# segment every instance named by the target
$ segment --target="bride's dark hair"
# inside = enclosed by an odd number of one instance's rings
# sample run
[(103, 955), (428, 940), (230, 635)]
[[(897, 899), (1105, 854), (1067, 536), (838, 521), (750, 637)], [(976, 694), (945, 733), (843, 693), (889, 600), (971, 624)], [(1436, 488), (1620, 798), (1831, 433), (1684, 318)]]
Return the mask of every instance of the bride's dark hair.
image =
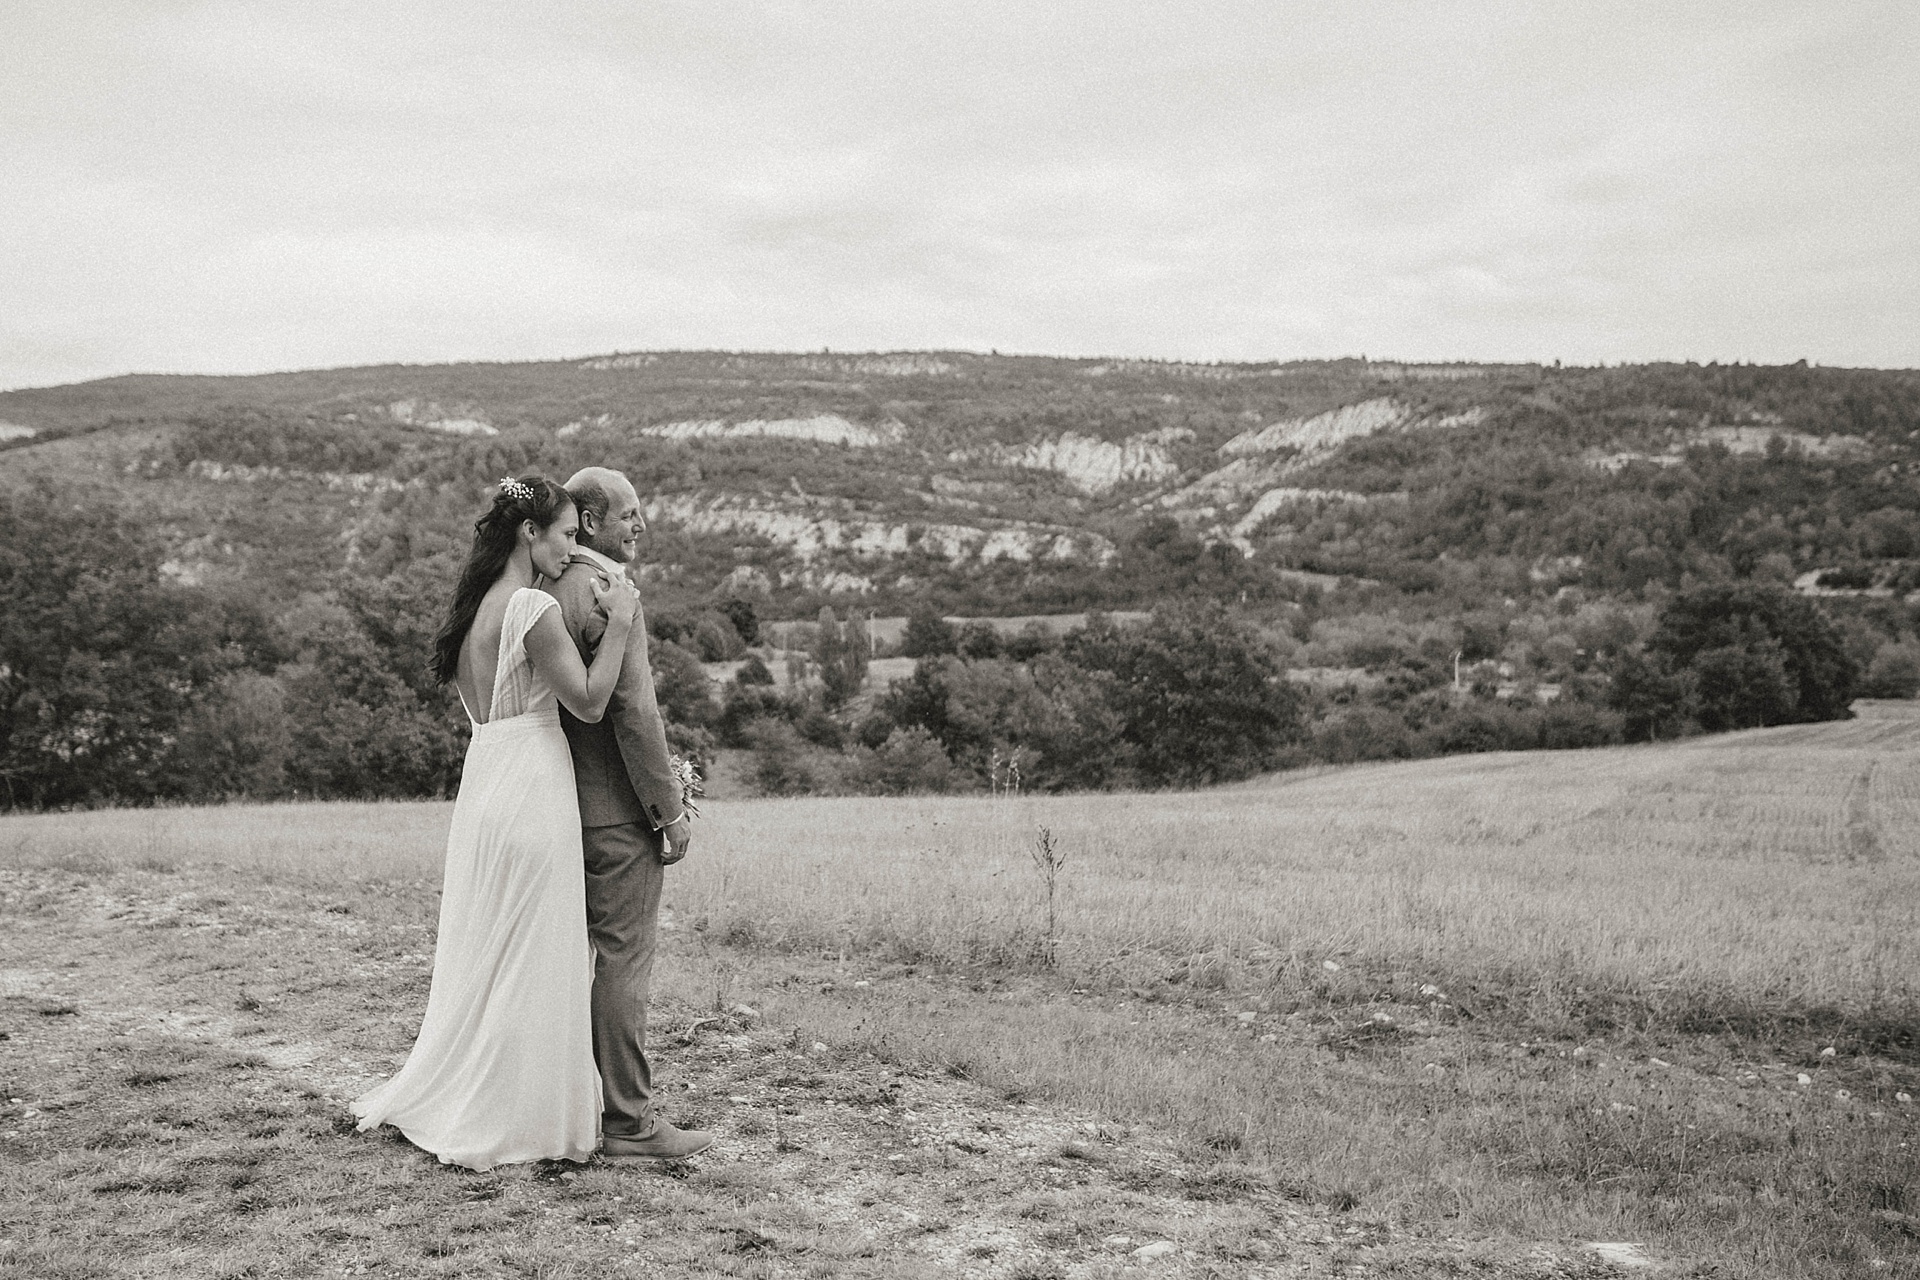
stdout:
[(547, 529), (572, 500), (561, 485), (536, 474), (503, 481), (488, 511), (475, 522), (473, 542), (457, 585), (447, 619), (436, 634), (430, 669), (437, 683), (446, 684), (455, 680), (460, 650), (476, 616), (481, 601), (500, 576), (514, 549), (517, 531), (523, 521), (531, 520), (538, 529)]

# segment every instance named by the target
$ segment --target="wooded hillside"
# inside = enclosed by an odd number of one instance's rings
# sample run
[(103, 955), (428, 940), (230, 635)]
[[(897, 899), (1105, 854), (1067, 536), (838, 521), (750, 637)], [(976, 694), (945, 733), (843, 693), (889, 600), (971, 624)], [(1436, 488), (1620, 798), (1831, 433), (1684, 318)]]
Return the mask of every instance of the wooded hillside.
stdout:
[[(643, 576), (655, 633), (691, 657), (736, 657), (757, 620), (868, 612), (1001, 616), (1224, 603), (1311, 696), (1307, 750), (1329, 758), (1581, 741), (1740, 723), (1754, 705), (1786, 719), (1850, 693), (1910, 694), (1920, 675), (1908, 590), (1920, 585), (1920, 374), (1909, 371), (1678, 365), (1571, 368), (1335, 362), (1223, 365), (930, 353), (780, 355), (688, 352), (515, 365), (392, 366), (235, 378), (140, 376), (0, 394), (0, 478), (9, 506), (8, 580), (28, 594), (57, 577), (138, 585), (135, 597), (212, 631), (188, 644), (179, 628), (135, 628), (130, 645), (165, 633), (197, 675), (153, 671), (152, 735), (177, 742), (179, 716), (275, 723), (293, 698), (306, 724), (325, 706), (341, 741), (286, 744), (278, 785), (323, 794), (445, 789), (459, 743), (416, 663), (489, 485), (501, 476), (603, 463), (629, 472), (649, 505)], [(1672, 601), (1709, 589), (1748, 591), (1739, 660), (1647, 647)], [(1853, 681), (1799, 690), (1778, 596), (1815, 598)], [(86, 705), (23, 711), (22, 674), (47, 660), (19, 649), (64, 633), (15, 625), (4, 659), (8, 752), (51, 723), (86, 724)], [(1539, 707), (1553, 701), (1605, 715), (1548, 733)], [(350, 761), (349, 744), (398, 735), (377, 767)], [(41, 742), (42, 754), (91, 748), (84, 733)], [(1470, 732), (1456, 724), (1470, 690), (1484, 703)], [(1019, 661), (962, 646), (952, 662)], [(130, 794), (168, 793), (150, 766)], [(993, 759), (997, 730), (988, 724), (970, 738)], [(981, 685), (951, 670), (941, 688)]]

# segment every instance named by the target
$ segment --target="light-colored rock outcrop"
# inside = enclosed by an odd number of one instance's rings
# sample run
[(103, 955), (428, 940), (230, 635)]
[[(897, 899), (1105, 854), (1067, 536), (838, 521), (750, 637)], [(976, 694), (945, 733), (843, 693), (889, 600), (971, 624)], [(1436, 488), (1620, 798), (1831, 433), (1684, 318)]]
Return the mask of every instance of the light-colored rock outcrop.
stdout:
[(1685, 460), (1677, 454), (1652, 454), (1634, 451), (1622, 451), (1608, 454), (1590, 453), (1582, 459), (1586, 465), (1613, 473), (1617, 473), (1635, 462), (1643, 462), (1665, 468), (1679, 465)]
[(988, 530), (969, 525), (941, 524), (918, 526), (890, 522), (816, 517), (806, 511), (693, 497), (658, 498), (646, 508), (649, 521), (703, 535), (752, 534), (793, 552), (802, 562), (810, 562), (826, 551), (841, 551), (869, 559), (899, 558), (917, 550), (953, 562), (976, 559), (982, 562), (1004, 559), (1018, 562), (1078, 560), (1105, 564), (1116, 554), (1113, 544), (1101, 535), (1023, 524)]
[(805, 418), (729, 422), (722, 420), (693, 420), (650, 425), (640, 428), (640, 434), (676, 440), (773, 438), (802, 440), (856, 447), (875, 447), (898, 442), (904, 433), (901, 424), (894, 422), (873, 426), (857, 424), (837, 415), (824, 414)]
[(765, 598), (771, 594), (772, 580), (763, 570), (751, 565), (742, 564), (735, 567), (721, 583), (722, 594), (746, 598)]
[(424, 482), (418, 478), (407, 481), (373, 473), (314, 472), (302, 469), (276, 466), (252, 466), (207, 460), (193, 460), (186, 467), (187, 475), (216, 482), (241, 483), (303, 481), (320, 485), (330, 490), (363, 493), (395, 492), (423, 486)]
[(1368, 495), (1352, 491), (1309, 488), (1281, 487), (1266, 491), (1232, 527), (1231, 534), (1237, 540), (1244, 540), (1263, 523), (1283, 510), (1296, 506), (1316, 507), (1340, 504), (1364, 505), (1370, 500)]
[(498, 434), (497, 429), (476, 413), (469, 411), (449, 412), (435, 402), (404, 399), (388, 404), (387, 411), (394, 421), (452, 435), (469, 436), (490, 436)]
[(780, 576), (782, 585), (798, 585), (811, 589), (822, 590), (830, 594), (868, 594), (874, 589), (874, 581), (868, 576), (832, 570), (824, 571), (809, 566), (801, 569), (783, 571)]
[(1256, 455), (1236, 458), (1225, 465), (1170, 493), (1156, 499), (1162, 507), (1187, 509), (1208, 508), (1207, 515), (1213, 514), (1211, 508), (1233, 508), (1275, 487), (1294, 473), (1307, 470), (1310, 464), (1297, 459), (1285, 460)]
[(1420, 417), (1409, 407), (1388, 396), (1347, 405), (1309, 418), (1286, 419), (1240, 434), (1222, 446), (1220, 452), (1230, 457), (1253, 456), (1288, 449), (1309, 455), (1330, 450), (1348, 440), (1396, 428), (1447, 429), (1474, 425), (1485, 420), (1489, 413), (1478, 405), (1459, 413), (1435, 417)]
[(1192, 435), (1182, 427), (1129, 437), (1119, 444), (1071, 431), (1023, 446), (997, 446), (989, 450), (952, 454), (952, 461), (987, 460), (999, 465), (1060, 474), (1085, 493), (1102, 494), (1126, 483), (1160, 481), (1176, 475), (1180, 469), (1167, 453), (1167, 444)]
[(1341, 407), (1306, 419), (1285, 419), (1260, 428), (1241, 433), (1222, 446), (1220, 452), (1233, 457), (1262, 454), (1289, 448), (1309, 454), (1330, 449), (1348, 440), (1406, 424), (1414, 418), (1411, 409), (1395, 400), (1383, 397)]
[(604, 412), (599, 414), (571, 421), (557, 428), (555, 432), (556, 436), (563, 438), (572, 438), (584, 430), (592, 428), (603, 428), (612, 424), (613, 414)]
[(1347, 441), (1390, 430), (1423, 430), (1456, 428), (1484, 421), (1488, 413), (1477, 405), (1461, 413), (1439, 417), (1421, 416), (1397, 400), (1383, 397), (1348, 405), (1308, 418), (1286, 419), (1239, 434), (1220, 449), (1231, 461), (1157, 501), (1161, 506), (1188, 508), (1207, 505), (1229, 508), (1286, 487), (1280, 482), (1309, 471), (1324, 455)]
[(1002, 529), (992, 531), (980, 546), (976, 554), (979, 563), (988, 563), (1003, 559), (1019, 562), (1048, 558), (1051, 545), (1043, 542), (1037, 549), (1035, 536), (1026, 529)]

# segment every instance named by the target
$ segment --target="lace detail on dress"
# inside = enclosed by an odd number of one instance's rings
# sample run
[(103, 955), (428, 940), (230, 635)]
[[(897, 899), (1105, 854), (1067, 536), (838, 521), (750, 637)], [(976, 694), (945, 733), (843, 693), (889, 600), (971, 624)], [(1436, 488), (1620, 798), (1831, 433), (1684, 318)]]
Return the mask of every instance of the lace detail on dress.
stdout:
[(558, 608), (558, 601), (547, 593), (531, 588), (520, 588), (514, 592), (504, 613), (493, 692), (488, 717), (490, 723), (553, 706), (556, 702), (551, 686), (535, 670), (526, 652), (525, 637), (548, 608)]

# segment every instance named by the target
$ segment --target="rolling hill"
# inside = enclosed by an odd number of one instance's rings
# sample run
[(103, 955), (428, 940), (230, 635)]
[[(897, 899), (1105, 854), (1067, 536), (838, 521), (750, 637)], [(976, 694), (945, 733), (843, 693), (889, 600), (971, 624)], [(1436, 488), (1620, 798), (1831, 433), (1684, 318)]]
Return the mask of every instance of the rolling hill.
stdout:
[[(532, 364), (356, 368), (233, 378), (136, 376), (0, 395), (0, 584), (21, 606), (0, 619), (0, 782), (31, 806), (169, 797), (436, 795), (456, 785), (465, 725), (421, 665), (477, 513), (500, 476), (613, 464), (636, 478), (652, 525), (639, 558), (660, 689), (681, 750), (754, 746), (767, 790), (982, 788), (1015, 754), (1035, 786), (1166, 785), (1274, 765), (1604, 743), (1844, 714), (1850, 696), (1913, 697), (1920, 678), (1920, 379), (1915, 372), (1681, 364), (1578, 368), (1339, 361), (1228, 365), (919, 352), (864, 354), (654, 352)], [(800, 683), (716, 691), (699, 663), (738, 662), (762, 634), (809, 648), (815, 617), (926, 612), (1003, 619), (1163, 610), (1138, 639), (1039, 660), (1059, 643), (977, 626), (940, 642), (960, 651), (889, 694), (854, 669), (762, 650)], [(1181, 679), (1224, 718), (1204, 740), (1232, 762), (1172, 759), (1159, 705)], [(1088, 764), (1124, 738), (1129, 755)]]
[(649, 501), (655, 588), (677, 599), (743, 593), (796, 617), (836, 599), (892, 612), (928, 596), (955, 610), (998, 614), (1141, 605), (1196, 589), (1250, 601), (1291, 600), (1342, 577), (1480, 598), (1566, 584), (1612, 592), (1715, 573), (1785, 572), (1900, 560), (1914, 552), (1920, 375), (1904, 371), (1669, 365), (1579, 369), (1345, 361), (1239, 365), (1001, 356), (959, 352), (771, 354), (663, 351), (534, 364), (391, 366), (227, 378), (138, 376), (0, 394), (0, 481), (101, 484), (157, 521), (172, 544), (171, 571), (195, 580), (237, 578), (290, 598), (342, 571), (373, 574), (458, 543), (486, 484), (503, 473), (607, 461), (633, 473)]

